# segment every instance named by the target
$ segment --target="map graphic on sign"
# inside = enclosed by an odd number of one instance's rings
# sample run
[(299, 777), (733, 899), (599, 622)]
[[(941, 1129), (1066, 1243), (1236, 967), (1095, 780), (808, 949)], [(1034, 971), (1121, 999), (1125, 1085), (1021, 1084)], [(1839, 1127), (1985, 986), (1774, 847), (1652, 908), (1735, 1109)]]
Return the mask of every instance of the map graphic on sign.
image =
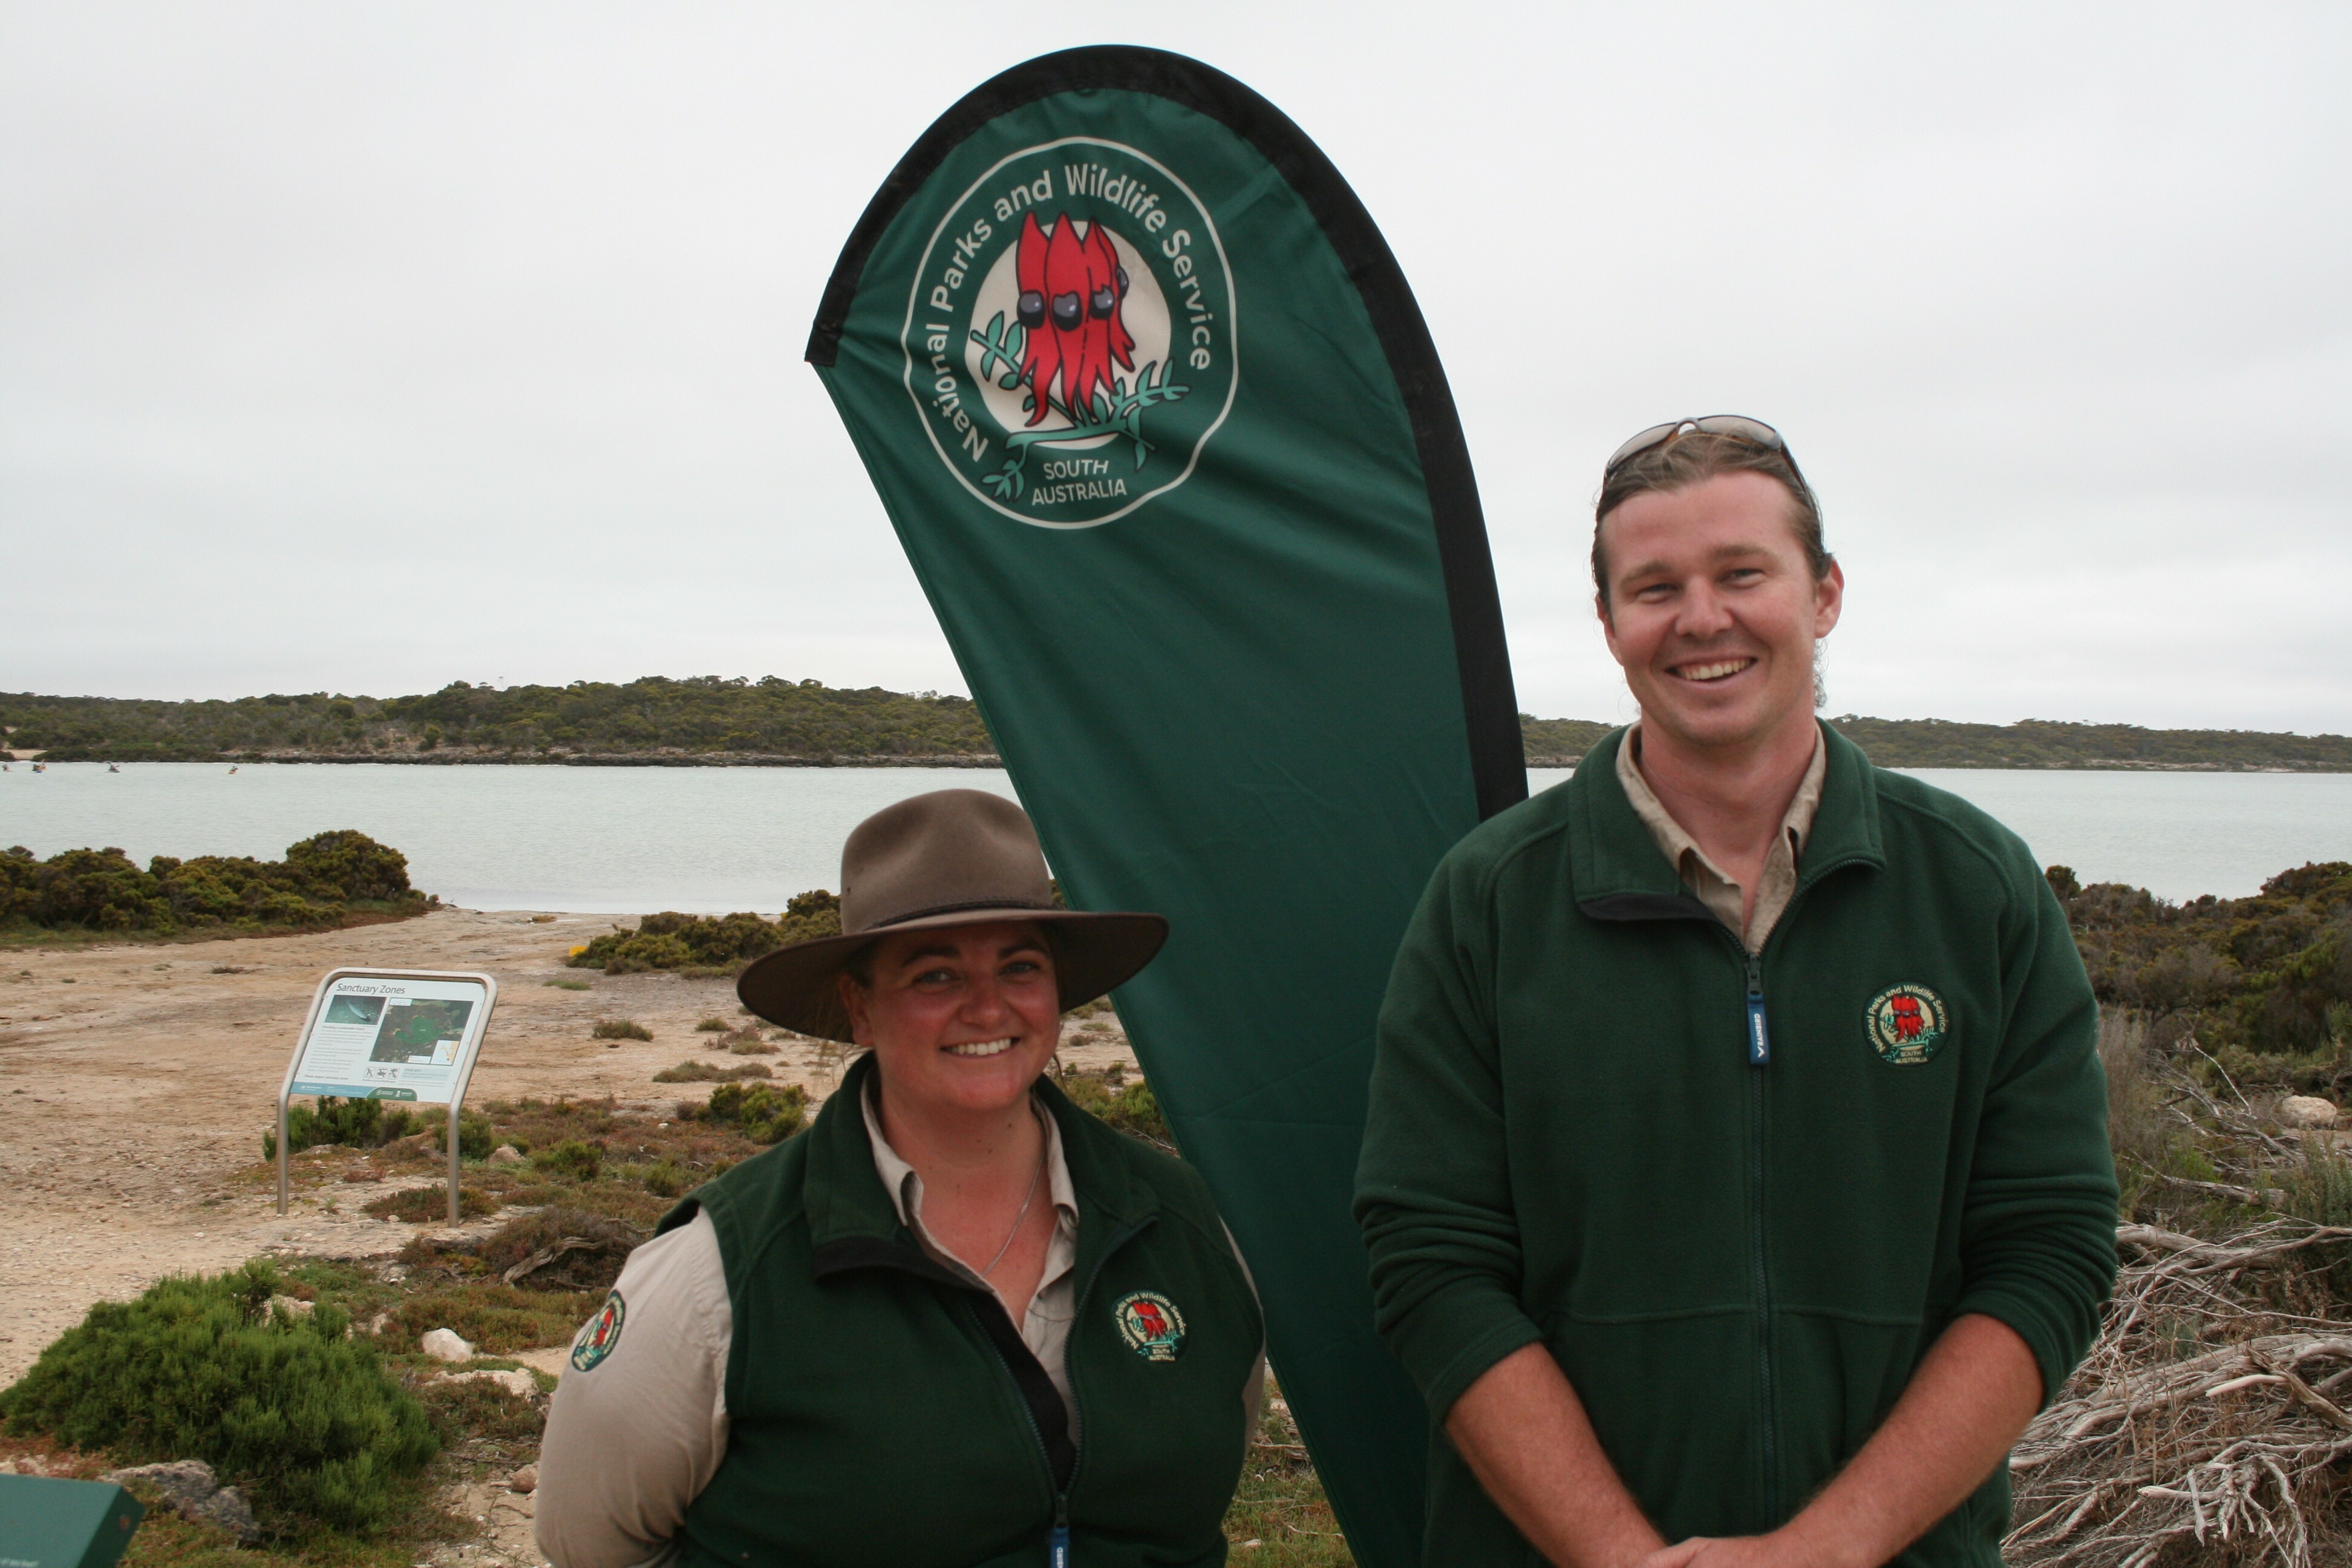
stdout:
[(370, 1055), (371, 1061), (445, 1064), (452, 1063), (474, 1005), (468, 1001), (445, 1000), (416, 1000), (404, 1005), (396, 999), (384, 1008), (385, 1016)]

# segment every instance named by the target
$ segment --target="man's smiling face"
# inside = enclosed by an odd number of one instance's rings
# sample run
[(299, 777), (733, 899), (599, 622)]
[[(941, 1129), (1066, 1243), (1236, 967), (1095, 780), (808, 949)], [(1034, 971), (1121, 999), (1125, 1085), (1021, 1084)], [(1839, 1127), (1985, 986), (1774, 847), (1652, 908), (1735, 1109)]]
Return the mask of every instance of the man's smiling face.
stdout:
[(1687, 747), (1703, 751), (1754, 748), (1793, 724), (1811, 722), (1814, 642), (1837, 624), (1843, 578), (1833, 562), (1826, 578), (1816, 583), (1790, 521), (1791, 496), (1777, 479), (1748, 470), (1715, 476), (1679, 490), (1638, 493), (1612, 510), (1601, 523), (1609, 595), (1600, 606), (1607, 640), (1641, 706), (1645, 722)]

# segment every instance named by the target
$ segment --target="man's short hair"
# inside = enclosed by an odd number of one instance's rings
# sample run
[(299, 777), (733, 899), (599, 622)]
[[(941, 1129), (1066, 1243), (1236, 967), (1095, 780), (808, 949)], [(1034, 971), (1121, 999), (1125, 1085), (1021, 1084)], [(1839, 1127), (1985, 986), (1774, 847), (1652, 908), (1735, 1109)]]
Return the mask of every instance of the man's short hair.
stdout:
[(1608, 571), (1601, 527), (1609, 512), (1643, 492), (1675, 492), (1723, 474), (1742, 471), (1759, 472), (1780, 481), (1790, 501), (1790, 521), (1816, 583), (1826, 577), (1832, 559), (1825, 548), (1819, 508), (1810, 488), (1785, 451), (1733, 436), (1694, 430), (1635, 454), (1607, 475), (1596, 504), (1591, 566), (1603, 611), (1609, 605)]

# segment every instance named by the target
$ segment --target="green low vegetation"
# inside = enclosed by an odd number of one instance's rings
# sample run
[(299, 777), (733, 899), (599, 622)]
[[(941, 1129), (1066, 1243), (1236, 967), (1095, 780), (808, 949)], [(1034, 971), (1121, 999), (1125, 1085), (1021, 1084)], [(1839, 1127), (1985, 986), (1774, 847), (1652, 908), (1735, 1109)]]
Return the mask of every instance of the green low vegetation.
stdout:
[(283, 860), (262, 861), (244, 857), (153, 858), (143, 870), (118, 847), (67, 850), (43, 860), (21, 846), (0, 853), (0, 939), (58, 933), (139, 933), (155, 935), (318, 930), (423, 912), (438, 902), (411, 889), (404, 855), (352, 829), (328, 831), (289, 846)]
[[(691, 976), (734, 976), (751, 961), (785, 944), (840, 934), (839, 900), (827, 889), (814, 889), (792, 898), (778, 920), (772, 921), (749, 911), (711, 918), (667, 911), (645, 916), (635, 930), (616, 931), (596, 937), (567, 959), (572, 967), (599, 969), (614, 975), (645, 971), (677, 971)], [(705, 1020), (698, 1028), (727, 1027), (723, 1020)]]
[(1055, 1075), (1054, 1081), (1075, 1104), (1118, 1130), (1145, 1141), (1171, 1154), (1177, 1152), (1174, 1139), (1154, 1091), (1144, 1080), (1127, 1081), (1123, 1067), (1116, 1063), (1097, 1073), (1067, 1068)]
[[(440, 762), (884, 762), (919, 758), (992, 763), (997, 754), (976, 705), (960, 695), (829, 688), (815, 680), (707, 677), (497, 688), (455, 682), (434, 693), (382, 699), (320, 693), (184, 702), (0, 693), (0, 727), (9, 746), (63, 761), (215, 761), (302, 757)], [(1914, 768), (2158, 768), (2352, 771), (2352, 737), (2210, 730), (2150, 730), (2136, 726), (2032, 720), (2004, 725), (1845, 716), (1831, 721), (1884, 766)], [(1524, 752), (1533, 766), (1570, 764), (1613, 726), (1598, 721), (1519, 716)]]
[[(361, 1149), (375, 1148), (409, 1135), (415, 1117), (409, 1109), (368, 1098), (340, 1099), (333, 1096), (320, 1097), (316, 1108), (296, 1101), (288, 1106), (288, 1145), (289, 1153), (299, 1153), (316, 1145), (340, 1145)], [(273, 1161), (277, 1154), (277, 1136), (274, 1129), (263, 1131), (263, 1158)]]
[(2147, 1018), (2162, 1046), (2193, 1034), (2207, 1052), (2259, 1081), (2270, 1081), (2302, 1058), (2333, 1058), (2352, 1017), (2352, 863), (2328, 862), (2281, 872), (2250, 898), (2222, 900), (2208, 895), (2179, 905), (2117, 883), (2081, 887), (2068, 867), (2051, 867), (2046, 875), (2063, 904), (2101, 1002)]
[(771, 1069), (762, 1063), (747, 1062), (733, 1068), (724, 1068), (698, 1060), (686, 1060), (672, 1068), (656, 1073), (652, 1080), (657, 1083), (699, 1082), (734, 1082), (751, 1079), (765, 1079), (773, 1077)]
[(708, 1101), (698, 1108), (683, 1101), (679, 1107), (680, 1116), (738, 1127), (752, 1142), (765, 1145), (782, 1142), (807, 1126), (809, 1105), (806, 1090), (797, 1084), (726, 1082), (712, 1089)]
[(607, 1018), (596, 1022), (592, 1027), (591, 1037), (597, 1039), (650, 1041), (654, 1037), (650, 1030), (633, 1020)]
[(130, 1303), (102, 1303), (47, 1349), (24, 1378), (0, 1395), (0, 1415), (15, 1434), (41, 1434), (82, 1448), (103, 1448), (131, 1463), (199, 1458), (247, 1492), (257, 1514), (286, 1532), (315, 1527), (365, 1535), (383, 1527), (439, 1446), (421, 1404), (386, 1373), (373, 1345), (348, 1336), (349, 1313), (325, 1305), (300, 1318), (269, 1305), (282, 1280), (270, 1264), (256, 1261), (225, 1276), (166, 1279)]

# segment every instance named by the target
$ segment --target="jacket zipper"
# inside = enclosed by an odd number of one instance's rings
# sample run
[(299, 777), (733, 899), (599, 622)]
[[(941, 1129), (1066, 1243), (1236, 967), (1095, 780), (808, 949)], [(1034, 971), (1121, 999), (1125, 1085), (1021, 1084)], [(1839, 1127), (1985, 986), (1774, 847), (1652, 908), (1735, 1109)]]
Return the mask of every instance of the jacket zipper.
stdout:
[[(1054, 1476), (1052, 1460), (1036, 1419), (1024, 1398), (1022, 1402), (1024, 1412), (1053, 1489), (1054, 1502), (1053, 1524), (1049, 1534), (1048, 1568), (1069, 1568), (1070, 1556), (1067, 1493)], [(1008, 1379), (1019, 1386), (1007, 1357), (991, 1340), (991, 1346)], [(977, 1311), (986, 1309), (975, 1306), (971, 1310)]]
[[(1773, 1326), (1769, 1279), (1765, 1101), (1770, 1050), (1762, 972), (1762, 952), (1748, 952), (1744, 940), (1727, 931), (1745, 960), (1745, 1020), (1748, 1059), (1753, 1070), (1749, 1075), (1753, 1193), (1752, 1236), (1759, 1317), (1757, 1363), (1762, 1406), (1762, 1447), (1767, 1510), (1772, 1519), (1780, 1518), (1776, 1416), (1774, 1409), (1770, 1342)], [(1811, 887), (1858, 859), (1853, 857), (1819, 868), (1811, 878), (1801, 880), (1766, 938), (1765, 946), (1787, 927)]]
[(1760, 952), (1748, 952), (1740, 942), (1746, 963), (1745, 1018), (1749, 1079), (1752, 1199), (1751, 1218), (1755, 1279), (1759, 1314), (1757, 1352), (1766, 1502), (1771, 1516), (1777, 1518), (1778, 1468), (1771, 1357), (1772, 1313), (1768, 1257), (1767, 1164), (1765, 1146), (1765, 1070), (1771, 1061)]
[[(1084, 1450), (1074, 1436), (1073, 1446), (1077, 1449), (1067, 1488), (1054, 1478), (1052, 1458), (1035, 1417), (1024, 1398), (1023, 1408), (1054, 1492), (1053, 1523), (1048, 1536), (1048, 1568), (1071, 1568), (1071, 1539), (1068, 1507), (1068, 1489), (1075, 1486)], [(1146, 1226), (1137, 1223), (1113, 1237), (1072, 1300), (1074, 1320), (1102, 1268), (1115, 1251)], [(1009, 1381), (1019, 1384), (1005, 1355), (991, 1339), (991, 1346)]]

